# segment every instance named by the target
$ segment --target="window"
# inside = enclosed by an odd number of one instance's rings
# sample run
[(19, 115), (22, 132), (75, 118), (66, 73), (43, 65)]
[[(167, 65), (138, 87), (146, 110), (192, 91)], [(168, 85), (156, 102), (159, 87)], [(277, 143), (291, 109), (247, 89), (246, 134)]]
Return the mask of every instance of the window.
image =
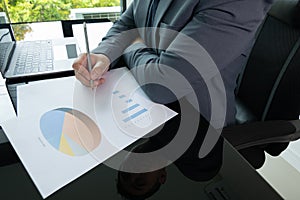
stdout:
[[(120, 13), (126, 8), (122, 7), (126, 5), (126, 0), (1, 0), (0, 7), (0, 23), (12, 23), (15, 34), (17, 40), (27, 40), (37, 36), (33, 36), (35, 31), (42, 31), (34, 29), (39, 29), (50, 30), (46, 34), (53, 34), (53, 36), (58, 36), (54, 27), (61, 20), (105, 18), (114, 21), (120, 17)], [(43, 24), (44, 28), (40, 28)]]
[(118, 6), (113, 6), (115, 7), (111, 7), (93, 8), (81, 8), (71, 9), (70, 18), (71, 19), (93, 19), (97, 18), (104, 19), (110, 19), (108, 20), (113, 21), (117, 20), (120, 16), (121, 12), (120, 11), (120, 7)]

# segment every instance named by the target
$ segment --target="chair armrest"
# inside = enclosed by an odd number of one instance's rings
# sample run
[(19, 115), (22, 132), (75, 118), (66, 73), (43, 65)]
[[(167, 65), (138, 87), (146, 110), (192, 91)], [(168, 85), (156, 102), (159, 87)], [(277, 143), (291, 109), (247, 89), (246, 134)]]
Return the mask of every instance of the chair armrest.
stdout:
[(270, 121), (261, 121), (225, 127), (222, 131), (222, 135), (238, 150), (254, 146), (273, 143), (278, 143), (294, 141), (300, 138), (300, 120), (287, 121), (283, 120), (274, 120)]

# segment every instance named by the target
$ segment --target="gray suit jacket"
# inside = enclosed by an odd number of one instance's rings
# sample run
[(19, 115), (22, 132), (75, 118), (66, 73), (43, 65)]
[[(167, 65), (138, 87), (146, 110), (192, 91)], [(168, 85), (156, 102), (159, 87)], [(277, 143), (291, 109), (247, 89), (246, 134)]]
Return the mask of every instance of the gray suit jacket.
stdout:
[[(154, 26), (161, 29), (149, 29), (145, 28), (150, 0), (135, 0), (113, 26), (99, 45), (93, 52), (107, 55), (113, 62), (122, 56), (138, 82), (142, 85), (149, 84), (143, 88), (151, 99), (160, 103), (166, 104), (186, 96), (206, 119), (210, 121), (217, 127), (234, 123), (235, 108), (234, 93), (237, 77), (247, 59), (246, 55), (250, 48), (256, 31), (274, 0), (160, 0), (154, 20)], [(131, 44), (138, 35), (146, 43)], [(192, 97), (192, 92), (196, 93), (196, 99)]]

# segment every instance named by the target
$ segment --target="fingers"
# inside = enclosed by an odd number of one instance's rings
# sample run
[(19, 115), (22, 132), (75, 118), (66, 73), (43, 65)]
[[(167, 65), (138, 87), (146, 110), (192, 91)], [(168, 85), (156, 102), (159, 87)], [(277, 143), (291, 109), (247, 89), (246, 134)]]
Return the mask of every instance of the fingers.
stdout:
[(81, 54), (74, 62), (72, 66), (75, 72), (75, 75), (78, 80), (83, 84), (87, 86), (91, 85), (89, 83), (91, 79), (90, 74), (87, 69), (87, 59), (86, 54)]
[[(105, 79), (102, 77), (104, 73), (108, 70), (108, 67), (110, 63), (108, 58), (104, 55), (100, 54), (96, 55), (97, 54), (91, 54), (91, 58), (93, 67), (93, 69), (90, 73), (87, 68), (87, 55), (85, 54), (81, 54), (74, 62), (72, 66), (75, 72), (75, 75), (78, 80), (84, 85), (88, 87), (93, 87), (91, 88), (97, 87), (105, 82)], [(93, 85), (91, 85), (91, 81), (89, 80), (93, 80)]]
[(87, 65), (87, 59), (86, 54), (80, 54), (75, 60), (73, 63), (72, 68), (76, 71), (78, 71), (81, 66), (85, 67), (86, 69)]
[(78, 73), (76, 74), (79, 74), (84, 78), (87, 80), (91, 80), (90, 71), (89, 73), (88, 69), (82, 66), (80, 67), (79, 68), (76, 72)]
[(72, 66), (72, 67), (75, 71), (77, 73), (81, 74), (81, 76), (87, 79), (90, 79), (90, 74), (87, 69), (87, 59), (86, 54), (81, 54), (74, 62)]
[(91, 79), (94, 80), (99, 80), (99, 79), (103, 78), (103, 76), (108, 69), (108, 67), (102, 65), (102, 64), (100, 65), (96, 65), (93, 69), (91, 73)]
[(101, 78), (97, 80), (93, 80), (93, 84), (92, 86), (90, 80), (87, 79), (79, 73), (75, 71), (75, 77), (84, 85), (88, 87), (95, 88), (104, 83), (105, 81), (105, 79), (103, 78)]
[(91, 87), (90, 82), (88, 79), (85, 79), (87, 78), (81, 75), (81, 74), (76, 71), (75, 72), (75, 77), (84, 85), (88, 87)]

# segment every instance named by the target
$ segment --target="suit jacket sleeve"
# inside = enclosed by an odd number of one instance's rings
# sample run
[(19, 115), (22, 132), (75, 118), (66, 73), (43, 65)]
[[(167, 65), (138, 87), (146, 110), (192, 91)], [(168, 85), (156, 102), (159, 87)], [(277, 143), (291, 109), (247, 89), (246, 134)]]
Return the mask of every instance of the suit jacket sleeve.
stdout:
[[(191, 17), (185, 21), (180, 20), (184, 17), (178, 16), (179, 25), (160, 23), (161, 31), (158, 31), (161, 39), (158, 43), (158, 51), (154, 51), (153, 48), (143, 44), (137, 44), (129, 46), (126, 50), (124, 56), (126, 63), (140, 83), (149, 83), (153, 82), (162, 83), (166, 85), (174, 84), (179, 87), (177, 89), (178, 98), (186, 95), (191, 92), (186, 84), (176, 84), (179, 78), (164, 66), (170, 67), (178, 72), (186, 78), (194, 89), (198, 88), (219, 74), (230, 73), (230, 64), (242, 54), (251, 42), (258, 27), (263, 20), (272, 2), (262, 0), (260, 1), (227, 1), (223, 2), (215, 0), (211, 0), (211, 4), (207, 5), (199, 3), (193, 9), (193, 13)], [(146, 90), (147, 94), (154, 100), (160, 103), (168, 103), (173, 101), (173, 96), (157, 87), (148, 87)], [(211, 67), (205, 67), (204, 64), (217, 66), (217, 70)], [(175, 30), (179, 32), (173, 40), (172, 36)], [(173, 31), (165, 31), (165, 28), (169, 29)], [(166, 45), (159, 46), (162, 42)], [(171, 42), (163, 42), (164, 39)], [(186, 10), (183, 12), (190, 12), (190, 10)], [(214, 63), (211, 63), (210, 57)], [(205, 55), (206, 51), (209, 56)], [(237, 77), (230, 77), (234, 79)]]
[[(115, 22), (106, 35), (99, 44), (97, 48), (96, 48), (91, 52), (98, 54), (103, 54), (107, 56), (111, 61), (113, 63), (117, 63), (116, 62), (122, 55), (124, 51), (132, 42), (138, 35), (136, 31), (136, 26), (134, 22), (133, 9), (133, 2), (129, 7), (122, 15), (120, 19)], [(112, 65), (111, 69), (112, 67), (113, 69), (113, 64)]]

